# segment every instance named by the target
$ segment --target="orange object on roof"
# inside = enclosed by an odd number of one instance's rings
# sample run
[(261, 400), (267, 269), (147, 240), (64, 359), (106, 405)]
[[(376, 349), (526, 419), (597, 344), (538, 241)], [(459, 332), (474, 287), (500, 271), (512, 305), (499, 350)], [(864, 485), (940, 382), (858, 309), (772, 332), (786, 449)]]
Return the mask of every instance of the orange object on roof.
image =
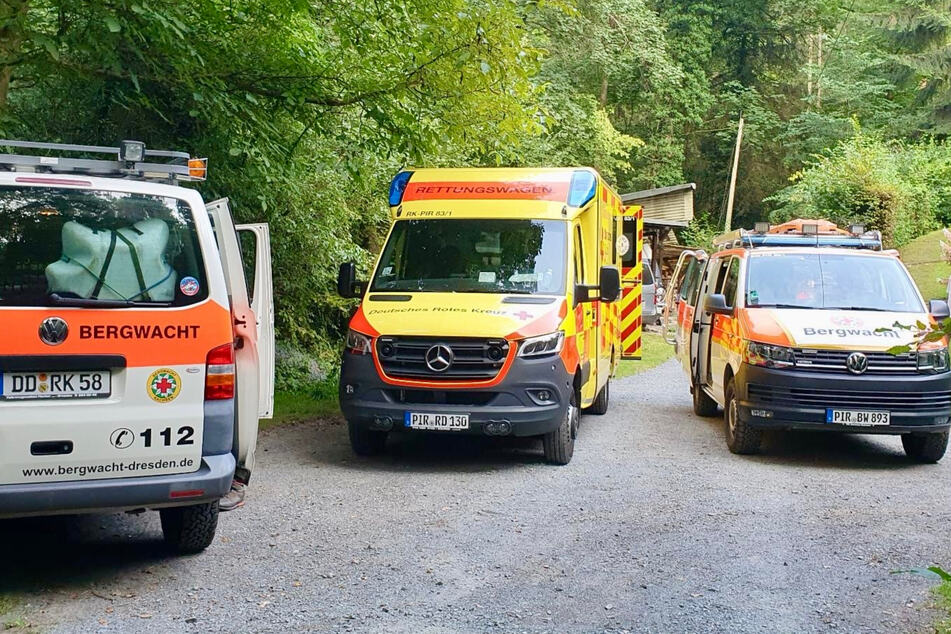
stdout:
[(775, 234), (803, 234), (803, 225), (817, 225), (819, 234), (836, 234), (849, 235), (848, 231), (838, 228), (836, 224), (826, 220), (812, 220), (799, 218), (777, 225), (771, 226), (768, 233)]

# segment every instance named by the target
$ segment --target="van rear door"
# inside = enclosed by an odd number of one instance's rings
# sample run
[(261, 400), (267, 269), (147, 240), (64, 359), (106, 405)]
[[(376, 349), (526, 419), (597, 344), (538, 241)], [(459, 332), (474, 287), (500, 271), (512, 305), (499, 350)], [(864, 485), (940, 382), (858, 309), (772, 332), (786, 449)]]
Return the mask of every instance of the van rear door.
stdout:
[(256, 326), (258, 338), (259, 374), (259, 419), (269, 419), (273, 417), (275, 358), (275, 340), (271, 258), (269, 225), (265, 223), (236, 225), (241, 242), (245, 274), (251, 278), (248, 286), (251, 290), (251, 308), (256, 318)]
[(626, 249), (618, 249), (622, 252), (622, 294), (620, 302), (620, 316), (622, 351), (622, 359), (641, 360), (642, 313), (643, 309), (642, 285), (643, 257), (643, 215), (642, 208), (638, 206), (624, 208), (622, 227), (622, 242)]
[[(228, 199), (221, 199), (206, 205), (213, 223), (231, 304), (235, 338), (236, 381), (236, 422), (234, 452), (236, 456), (239, 473), (244, 479), (248, 478), (253, 467), (260, 411), (272, 407), (266, 402), (261, 404), (261, 372), (260, 367), (262, 356), (273, 358), (273, 328), (269, 332), (270, 339), (258, 339), (258, 319), (252, 305), (238, 231), (231, 214)], [(272, 293), (269, 261), (266, 266), (256, 262), (251, 270), (255, 270), (255, 285), (260, 284), (260, 291), (254, 294), (259, 301), (259, 308), (266, 305), (270, 310)], [(270, 245), (259, 245), (255, 238), (255, 256), (268, 256)], [(262, 315), (264, 323), (270, 319), (270, 315)]]

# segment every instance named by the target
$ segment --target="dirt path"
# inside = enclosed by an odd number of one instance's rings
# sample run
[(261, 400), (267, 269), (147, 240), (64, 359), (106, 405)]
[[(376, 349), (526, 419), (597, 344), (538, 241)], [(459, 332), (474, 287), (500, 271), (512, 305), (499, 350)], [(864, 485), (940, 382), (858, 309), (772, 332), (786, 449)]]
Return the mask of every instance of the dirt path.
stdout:
[(740, 458), (726, 452), (719, 420), (696, 419), (679, 367), (671, 363), (615, 384), (609, 415), (585, 418), (573, 463), (561, 468), (544, 465), (536, 444), (425, 437), (393, 442), (386, 457), (365, 460), (352, 457), (341, 424), (303, 424), (271, 431), (262, 437), (256, 474), (246, 508), (222, 516), (218, 541), (202, 556), (168, 559), (160, 548), (157, 514), (0, 522), (1, 591), (16, 592), (25, 602), (14, 613), (41, 630), (64, 632), (347, 631), (386, 632), (529, 631), (691, 631), (696, 632), (927, 631), (935, 615), (928, 609), (930, 580), (889, 571), (951, 560), (949, 481), (951, 457), (939, 466), (913, 466), (904, 459), (898, 439), (797, 434), (769, 438), (764, 457)]

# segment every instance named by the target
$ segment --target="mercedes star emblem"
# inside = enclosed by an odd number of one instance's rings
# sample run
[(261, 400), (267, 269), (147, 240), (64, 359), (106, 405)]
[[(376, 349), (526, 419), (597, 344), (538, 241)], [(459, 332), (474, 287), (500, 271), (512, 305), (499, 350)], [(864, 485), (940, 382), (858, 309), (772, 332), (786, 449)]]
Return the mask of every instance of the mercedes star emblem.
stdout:
[(454, 359), (454, 354), (452, 350), (449, 346), (442, 344), (437, 344), (428, 349), (425, 356), (425, 361), (428, 368), (434, 372), (444, 372), (451, 366)]
[(854, 352), (848, 356), (846, 363), (847, 369), (852, 373), (857, 375), (862, 374), (868, 369), (868, 359), (866, 355), (860, 352)]
[(53, 346), (58, 345), (65, 341), (68, 335), (68, 325), (64, 320), (58, 317), (50, 317), (43, 321), (39, 328), (39, 335), (42, 341), (47, 344)]

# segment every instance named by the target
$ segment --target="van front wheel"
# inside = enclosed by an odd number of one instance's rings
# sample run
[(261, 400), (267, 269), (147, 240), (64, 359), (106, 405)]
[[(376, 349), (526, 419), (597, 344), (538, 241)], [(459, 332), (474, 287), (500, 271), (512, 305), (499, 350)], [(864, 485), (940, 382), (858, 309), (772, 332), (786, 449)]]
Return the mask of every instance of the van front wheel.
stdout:
[(218, 521), (219, 509), (218, 500), (210, 503), (160, 509), (160, 516), (162, 529), (165, 542), (171, 549), (180, 554), (194, 554), (205, 550), (214, 540)]
[(580, 420), (580, 412), (575, 402), (575, 398), (573, 396), (558, 428), (542, 436), (544, 455), (547, 463), (558, 465), (567, 465), (572, 459), (577, 431)]
[(915, 462), (924, 463), (936, 463), (944, 456), (949, 440), (949, 431), (921, 434), (905, 434), (901, 436), (902, 442), (906, 455)]
[(725, 401), (724, 414), (726, 439), (729, 450), (736, 454), (753, 454), (758, 452), (761, 444), (762, 430), (751, 426), (740, 418), (736, 396), (734, 379), (730, 379), (725, 391)]

